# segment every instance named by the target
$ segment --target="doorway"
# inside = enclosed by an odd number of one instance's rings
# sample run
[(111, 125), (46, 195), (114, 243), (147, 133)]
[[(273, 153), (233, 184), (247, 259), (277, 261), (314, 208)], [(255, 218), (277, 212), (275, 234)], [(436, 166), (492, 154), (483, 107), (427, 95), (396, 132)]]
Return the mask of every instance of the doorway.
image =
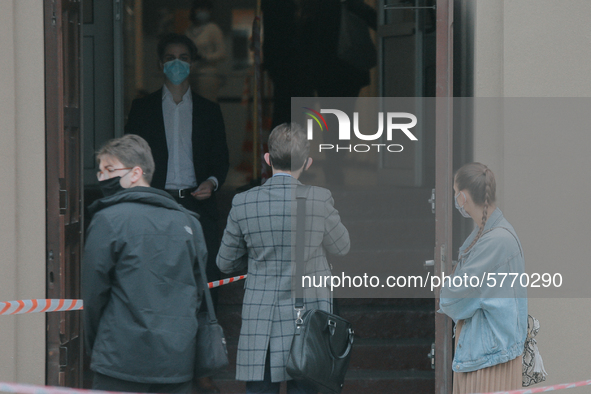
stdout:
[[(87, 205), (100, 196), (96, 179), (96, 164), (93, 153), (109, 139), (122, 135), (125, 117), (134, 98), (161, 87), (162, 79), (155, 56), (155, 43), (164, 30), (182, 32), (187, 28), (189, 0), (172, 0), (165, 3), (153, 0), (83, 0), (82, 7), (83, 34), (81, 44), (68, 42), (74, 48), (82, 47), (82, 86), (84, 109), (81, 113), (75, 102), (68, 106), (68, 122), (82, 121), (82, 128), (69, 122), (71, 135), (81, 137), (84, 143), (65, 147), (70, 152), (84, 152), (71, 162), (71, 166), (77, 168), (76, 159), (82, 163), (82, 171), (77, 175), (80, 183), (69, 186), (59, 185), (56, 193), (58, 206), (70, 197)], [(372, 3), (379, 11), (380, 25), (377, 40), (380, 56), (374, 84), (367, 91), (376, 91), (382, 96), (431, 97), (435, 95), (435, 21), (434, 0), (396, 1), (382, 1)], [(248, 166), (252, 156), (252, 144), (249, 149), (249, 120), (252, 109), (248, 94), (252, 92), (251, 57), (248, 48), (249, 26), (256, 4), (256, 0), (228, 0), (218, 2), (212, 17), (218, 21), (224, 33), (229, 57), (223, 66), (225, 82), (217, 98), (227, 119), (228, 140), (237, 141), (230, 149), (234, 174), (229, 180), (229, 187), (239, 186), (247, 182), (252, 171)], [(378, 161), (379, 178), (408, 190), (408, 198), (428, 200), (417, 190), (430, 189), (435, 182), (435, 125), (425, 124), (421, 132), (423, 142), (412, 152), (404, 166), (383, 157)], [(80, 263), (79, 258), (68, 263), (74, 279)], [(84, 199), (64, 192), (72, 187), (84, 192)], [(271, 93), (270, 84), (267, 80), (263, 97), (270, 103)], [(78, 218), (72, 222), (83, 226), (83, 214), (74, 212)], [(75, 380), (63, 380), (69, 385), (78, 385)], [(53, 10), (48, 10), (49, 25)], [(73, 325), (72, 330), (79, 332), (80, 327)]]

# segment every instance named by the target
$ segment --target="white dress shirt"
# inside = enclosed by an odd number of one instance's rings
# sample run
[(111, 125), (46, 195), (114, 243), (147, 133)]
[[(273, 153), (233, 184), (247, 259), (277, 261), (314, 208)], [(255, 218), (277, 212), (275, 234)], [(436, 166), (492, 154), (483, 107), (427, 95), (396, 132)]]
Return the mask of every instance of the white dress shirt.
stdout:
[[(165, 130), (168, 149), (168, 165), (165, 189), (187, 189), (197, 187), (197, 183), (194, 168), (193, 158), (192, 131), (193, 106), (191, 89), (189, 88), (178, 104), (174, 102), (173, 95), (165, 85), (163, 85), (162, 94), (162, 106)], [(213, 181), (215, 190), (218, 184), (217, 179), (213, 176), (208, 179)]]

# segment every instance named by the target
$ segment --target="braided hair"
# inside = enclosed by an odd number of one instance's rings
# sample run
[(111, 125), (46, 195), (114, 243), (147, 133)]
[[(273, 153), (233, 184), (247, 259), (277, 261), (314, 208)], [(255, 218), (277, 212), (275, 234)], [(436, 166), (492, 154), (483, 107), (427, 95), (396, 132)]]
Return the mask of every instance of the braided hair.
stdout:
[(483, 207), (483, 215), (481, 224), (475, 238), (465, 251), (464, 253), (468, 252), (478, 240), (481, 236), (488, 217), (488, 209), (496, 200), (496, 181), (493, 173), (486, 165), (476, 162), (463, 165), (455, 174), (454, 180), (458, 190), (467, 190), (470, 194), (475, 205)]

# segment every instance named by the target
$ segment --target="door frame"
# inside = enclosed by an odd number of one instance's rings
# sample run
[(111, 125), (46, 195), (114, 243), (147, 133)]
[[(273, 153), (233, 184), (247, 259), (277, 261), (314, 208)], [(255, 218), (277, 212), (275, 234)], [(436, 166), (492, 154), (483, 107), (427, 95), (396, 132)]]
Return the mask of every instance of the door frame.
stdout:
[[(64, 0), (47, 0), (43, 2), (44, 8), (45, 70), (46, 196), (46, 297), (50, 299), (80, 298), (80, 262), (82, 239), (82, 165), (81, 132), (82, 115), (81, 44), (82, 37), (81, 30), (82, 6), (80, 1)], [(46, 384), (56, 386), (82, 387), (82, 328), (80, 311), (50, 313), (46, 314)]]
[[(436, 27), (436, 168), (435, 205), (436, 235), (434, 276), (440, 276), (445, 272), (450, 275), (452, 267), (452, 222), (453, 206), (452, 202), (453, 190), (453, 57), (453, 0), (437, 0)], [(439, 307), (439, 289), (436, 289), (435, 316), (435, 394), (447, 394), (452, 392), (452, 320), (444, 314), (438, 313)]]

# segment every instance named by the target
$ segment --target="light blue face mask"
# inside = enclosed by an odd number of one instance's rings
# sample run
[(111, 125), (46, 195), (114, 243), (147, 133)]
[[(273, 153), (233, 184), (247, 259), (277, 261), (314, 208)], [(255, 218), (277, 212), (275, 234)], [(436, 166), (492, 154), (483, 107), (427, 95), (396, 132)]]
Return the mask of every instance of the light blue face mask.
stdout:
[(181, 84), (190, 74), (190, 64), (179, 59), (175, 59), (164, 64), (163, 70), (168, 79), (174, 84), (177, 85)]
[(463, 217), (466, 218), (471, 218), (470, 214), (466, 212), (463, 206), (460, 206), (457, 199), (460, 194), (464, 195), (464, 198), (466, 202), (466, 197), (464, 193), (460, 191), (454, 198), (455, 202), (455, 206)]

